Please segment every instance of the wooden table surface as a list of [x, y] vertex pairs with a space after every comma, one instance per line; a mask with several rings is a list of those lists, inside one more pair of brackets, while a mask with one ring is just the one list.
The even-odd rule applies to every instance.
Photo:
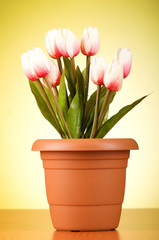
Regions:
[[56, 231], [53, 229], [50, 217], [48, 210], [0, 210], [0, 240], [63, 240], [159, 240], [159, 209], [123, 209], [121, 218], [119, 226], [117, 230], [113, 231], [86, 232], [74, 232]]

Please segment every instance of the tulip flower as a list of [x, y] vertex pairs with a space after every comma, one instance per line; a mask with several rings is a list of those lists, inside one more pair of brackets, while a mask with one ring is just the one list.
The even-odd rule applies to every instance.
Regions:
[[123, 66], [123, 78], [126, 78], [129, 74], [131, 69], [132, 61], [132, 54], [130, 50], [126, 48], [119, 48], [116, 53], [115, 56], [115, 60], [118, 60]]
[[49, 74], [48, 73], [47, 77], [50, 83], [51, 87], [55, 87], [59, 85], [60, 83], [61, 75], [59, 70], [55, 63], [50, 59], [49, 59], [51, 70]]
[[50, 63], [48, 59], [45, 55], [43, 51], [39, 48], [33, 48], [31, 52], [30, 49], [28, 52], [23, 54], [21, 57], [22, 64], [24, 72], [28, 78], [29, 80], [34, 81], [38, 80], [39, 78], [47, 76], [50, 72], [51, 68], [50, 67]]
[[99, 34], [97, 28], [89, 27], [87, 28], [85, 28], [82, 36], [81, 43], [81, 50], [84, 55], [86, 55], [86, 80], [85, 93], [84, 110], [84, 119], [86, 115], [87, 103], [88, 94], [89, 82], [89, 76], [90, 64], [90, 60], [91, 56], [95, 55], [99, 50], [100, 45]]
[[81, 50], [84, 55], [91, 56], [96, 55], [94, 54], [98, 53], [100, 45], [99, 35], [98, 31], [96, 27], [95, 28], [91, 27], [87, 27], [89, 28], [85, 28], [82, 36], [81, 45]]
[[95, 109], [93, 124], [92, 129], [90, 136], [90, 138], [93, 138], [96, 132], [97, 125], [97, 121], [99, 108], [99, 101], [100, 97], [101, 85], [103, 85], [104, 73], [105, 75], [106, 67], [106, 62], [104, 58], [105, 57], [99, 56], [97, 58], [92, 60], [90, 69], [91, 71], [91, 76], [93, 83], [95, 83], [97, 86], [96, 102]]
[[48, 97], [42, 84], [39, 78], [45, 78], [50, 80], [54, 86], [58, 83], [59, 84], [60, 75], [55, 66], [54, 67], [54, 63], [46, 57], [43, 51], [39, 48], [33, 48], [32, 51], [29, 51], [21, 56], [22, 65], [25, 73], [29, 80], [34, 81], [36, 81], [38, 86], [45, 101], [55, 121], [60, 133], [62, 137], [64, 137], [64, 133], [59, 123], [53, 108]]
[[36, 75], [30, 64], [30, 58], [32, 54], [31, 51], [27, 51], [29, 52], [23, 54], [21, 57], [22, 66], [25, 74], [29, 80], [34, 81], [38, 80], [39, 79]]
[[104, 80], [103, 79], [104, 84], [108, 90], [113, 91], [119, 91], [121, 89], [123, 80], [123, 68], [122, 64], [118, 61], [113, 60], [109, 65], [108, 68], [105, 73]]
[[105, 75], [106, 67], [106, 62], [104, 57], [100, 56], [99, 55], [96, 59], [92, 59], [90, 69], [91, 74], [91, 78], [94, 84], [101, 85], [103, 85], [104, 73]]
[[103, 82], [107, 89], [107, 90], [103, 103], [100, 114], [99, 115], [97, 127], [97, 132], [98, 132], [103, 122], [105, 116], [108, 110], [109, 106], [110, 103], [113, 97], [114, 93], [115, 92], [120, 90], [122, 86], [123, 76], [123, 68], [122, 64], [118, 61], [112, 60], [112, 61], [109, 65], [105, 73]]
[[61, 56], [73, 58], [79, 54], [80, 48], [78, 40], [74, 34], [73, 32], [72, 32], [68, 29], [62, 29], [56, 30], [58, 29], [52, 29], [54, 30], [50, 30], [46, 35], [46, 46], [48, 53], [51, 57], [56, 59], [57, 58], [61, 57]]
[[59, 33], [57, 29], [52, 29], [54, 30], [50, 30], [46, 35], [45, 39], [47, 52], [48, 52], [49, 56], [55, 59], [60, 58], [62, 56], [61, 52], [60, 52], [57, 44], [57, 40], [59, 37]]
[[73, 58], [79, 54], [80, 50], [80, 46], [78, 40], [74, 34], [73, 32], [72, 32], [68, 29], [62, 29], [64, 30], [59, 30], [61, 37], [62, 41], [59, 41], [59, 47], [61, 52], [63, 56]]

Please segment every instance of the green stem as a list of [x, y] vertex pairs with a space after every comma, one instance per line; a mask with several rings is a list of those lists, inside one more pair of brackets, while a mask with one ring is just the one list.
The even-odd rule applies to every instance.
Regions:
[[90, 61], [91, 57], [89, 56], [87, 56], [86, 59], [86, 78], [85, 93], [85, 97], [84, 106], [84, 110], [83, 125], [83, 133], [84, 131], [84, 126], [86, 115], [87, 100], [88, 96], [89, 81], [89, 77], [90, 65]]
[[90, 58], [92, 57], [88, 56], [87, 55], [86, 62], [86, 79], [85, 94], [85, 109], [86, 107], [88, 94], [89, 82], [89, 78], [90, 64]]
[[112, 99], [114, 92], [109, 90], [107, 90], [107, 93], [106, 93], [104, 101], [102, 107], [99, 117], [98, 122], [97, 128], [97, 132], [98, 132], [102, 124], [107, 111], [110, 103]]
[[49, 80], [48, 81], [47, 77], [45, 77], [45, 80], [48, 88], [52, 96], [58, 112], [60, 116], [62, 122], [65, 128], [69, 138], [73, 138], [72, 137], [69, 130], [64, 118], [60, 108], [57, 101], [52, 88], [51, 87]]
[[52, 88], [57, 101], [58, 101], [58, 92], [57, 87], [54, 87]]
[[44, 89], [42, 84], [39, 79], [36, 81], [38, 85], [45, 100], [52, 115], [56, 123], [57, 127], [58, 127], [62, 138], [65, 138], [65, 136], [61, 127], [59, 123], [55, 113], [50, 102], [46, 93]]
[[95, 134], [96, 130], [97, 123], [98, 113], [99, 105], [100, 93], [101, 89], [101, 85], [97, 85], [97, 89], [96, 102], [95, 111], [93, 125], [91, 133], [90, 138], [93, 138]]
[[[62, 65], [61, 58], [58, 58], [57, 60], [58, 66], [62, 77], [63, 72]], [[65, 85], [66, 94], [68, 109], [69, 107], [69, 103], [68, 94], [66, 86], [66, 83]], [[64, 70], [65, 72], [65, 69]]]
[[100, 113], [98, 121], [98, 128], [99, 126], [101, 123], [101, 122], [105, 108], [105, 106], [107, 102], [110, 91], [111, 90], [107, 90], [103, 103]]
[[57, 58], [58, 67], [61, 74], [61, 76], [63, 71], [62, 67], [62, 63], [60, 58]]
[[76, 88], [76, 78], [75, 74], [76, 76], [75, 71], [75, 63], [74, 58], [69, 59], [71, 60], [71, 65], [73, 76], [74, 85]]

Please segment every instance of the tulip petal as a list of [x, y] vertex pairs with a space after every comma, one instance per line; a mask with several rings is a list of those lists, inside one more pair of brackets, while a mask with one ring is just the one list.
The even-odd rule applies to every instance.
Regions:
[[32, 52], [32, 54], [30, 58], [30, 64], [32, 67], [35, 73], [39, 78], [42, 77], [43, 77], [49, 74], [50, 70], [50, 65], [49, 61], [42, 50], [39, 48], [34, 48]]
[[111, 62], [105, 74], [104, 79], [104, 84], [106, 87], [108, 89], [112, 91], [119, 91], [121, 89], [123, 80], [123, 68], [122, 64], [118, 61], [115, 61]]
[[117, 61], [119, 61], [120, 51], [121, 53], [121, 48], [118, 48], [115, 54], [114, 60], [115, 59]]
[[120, 62], [123, 66], [123, 77], [126, 78], [129, 74], [131, 69], [132, 61], [132, 54], [130, 50], [126, 48], [119, 48], [116, 53], [115, 55], [115, 59], [119, 61], [120, 61]]
[[59, 32], [55, 29], [51, 30], [46, 34], [45, 43], [46, 41], [46, 48], [49, 55], [51, 57], [55, 59], [56, 59], [62, 56], [58, 48], [56, 41], [58, 33]]
[[65, 40], [67, 36], [67, 30], [65, 29], [61, 30], [60, 28], [58, 32], [58, 33], [56, 37], [57, 37], [56, 40], [57, 46], [62, 56], [67, 57], [69, 57], [68, 52], [67, 54]]
[[50, 68], [51, 68], [50, 72], [47, 76], [48, 80], [49, 80], [52, 87], [58, 86], [60, 83], [61, 75], [59, 70], [55, 63], [50, 59], [49, 60], [50, 64]]
[[72, 58], [79, 54], [80, 48], [79, 43], [75, 35], [70, 31], [69, 31], [67, 35], [66, 44], [66, 46], [67, 52], [70, 58]]
[[21, 57], [21, 60], [23, 68], [25, 74], [29, 80], [34, 81], [38, 79], [38, 77], [36, 75], [32, 70], [31, 72], [30, 60], [29, 62], [29, 57], [28, 53], [24, 53]]
[[85, 42], [87, 38], [88, 40], [88, 33], [87, 28], [85, 28], [82, 36], [81, 43], [80, 48], [81, 46], [81, 52], [85, 55], [87, 55], [87, 53], [85, 49]]
[[85, 55], [92, 56], [96, 54], [99, 50], [100, 45], [99, 34], [97, 28], [89, 27], [87, 28], [85, 28], [82, 36], [81, 45], [81, 52]]
[[52, 40], [50, 36], [50, 31], [46, 34], [45, 38], [46, 48], [49, 55], [51, 57], [54, 55], [52, 49], [51, 48], [51, 44]]
[[98, 56], [95, 61], [94, 57], [91, 62], [91, 76], [93, 83], [97, 84], [98, 85], [103, 85], [104, 73], [105, 75], [106, 67], [106, 62], [104, 58], [105, 57], [99, 56]]
[[89, 55], [93, 56], [94, 55], [98, 52], [100, 47], [100, 43], [99, 36], [97, 28], [94, 28], [91, 32], [91, 34], [88, 41], [88, 45], [90, 46], [88, 51], [87, 51]]
[[57, 43], [57, 39], [58, 33], [57, 29], [53, 29], [52, 34], [52, 38], [51, 47], [53, 51], [54, 55], [54, 58], [58, 58], [62, 56], [62, 55], [58, 47]]

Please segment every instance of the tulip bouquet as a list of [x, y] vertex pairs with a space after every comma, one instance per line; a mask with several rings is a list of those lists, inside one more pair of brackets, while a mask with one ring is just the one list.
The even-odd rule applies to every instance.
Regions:
[[[89, 27], [84, 30], [80, 45], [75, 35], [68, 29], [54, 29], [49, 31], [46, 35], [46, 46], [48, 54], [52, 58], [48, 58], [40, 48], [35, 48], [22, 55], [21, 59], [24, 72], [29, 80], [30, 87], [39, 108], [44, 117], [48, 120], [63, 138], [103, 138], [117, 122], [146, 97], [145, 96], [137, 100], [131, 104], [124, 107], [116, 114], [109, 118], [108, 115], [110, 105], [114, 99], [116, 92], [121, 89], [123, 81], [130, 73], [132, 62], [132, 53], [126, 48], [119, 48], [115, 54], [113, 59], [107, 67], [104, 57], [98, 56], [95, 60], [92, 56], [98, 53], [100, 45], [99, 34], [97, 28]], [[75, 57], [79, 54], [80, 50], [86, 57], [86, 68], [82, 71], [75, 64]], [[89, 78], [97, 85], [97, 89], [88, 99]], [[55, 63], [52, 59], [57, 59], [57, 66]]]

